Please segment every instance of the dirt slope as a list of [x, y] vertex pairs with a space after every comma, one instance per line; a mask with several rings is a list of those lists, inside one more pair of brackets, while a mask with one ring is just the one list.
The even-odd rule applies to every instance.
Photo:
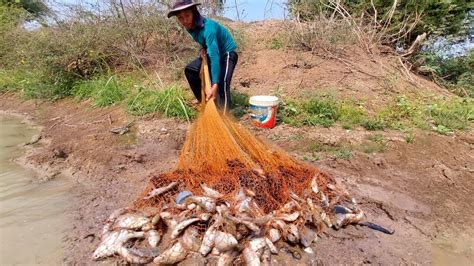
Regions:
[[[314, 164], [334, 176], [345, 185], [361, 203], [370, 220], [396, 230], [395, 235], [386, 235], [359, 226], [350, 226], [343, 230], [327, 232], [314, 247], [315, 256], [304, 256], [299, 264], [396, 264], [400, 263], [441, 264], [448, 262], [467, 265], [474, 260], [474, 214], [473, 205], [474, 135], [472, 130], [452, 136], [442, 136], [430, 132], [416, 131], [414, 143], [407, 143], [402, 133], [394, 131], [376, 132], [384, 136], [386, 146], [383, 152], [367, 154], [355, 151], [349, 159], [338, 159], [329, 153]], [[25, 157], [27, 165], [47, 171], [47, 176], [59, 178], [72, 178], [77, 184], [73, 192], [74, 200], [70, 203], [71, 227], [65, 238], [66, 247], [65, 264], [91, 264], [90, 255], [97, 244], [102, 223], [113, 209], [127, 205], [143, 188], [150, 173], [167, 171], [175, 165], [188, 125], [185, 123], [153, 116], [134, 118], [127, 115], [118, 107], [94, 109], [87, 103], [64, 100], [53, 103], [34, 101], [20, 101], [17, 95], [5, 94], [0, 96], [0, 109], [28, 114], [39, 124], [43, 126], [42, 139]], [[269, 22], [253, 24], [247, 30], [249, 44], [241, 54], [240, 62], [233, 82], [238, 90], [251, 94], [269, 93], [280, 86], [286, 95], [299, 95], [316, 90], [336, 92], [342, 97], [352, 97], [367, 100], [368, 108], [378, 109], [397, 94], [422, 92], [450, 96], [446, 91], [420, 77], [412, 76], [412, 81], [408, 80], [395, 57], [388, 55], [368, 56], [358, 48], [350, 47], [336, 58], [324, 54], [267, 49], [265, 41], [279, 28]], [[305, 154], [307, 147], [314, 143], [337, 147], [344, 144], [363, 145], [367, 137], [374, 134], [361, 129], [347, 131], [340, 128], [293, 128], [283, 124], [271, 130], [253, 130], [261, 138], [280, 146], [297, 157]], [[135, 119], [131, 133], [121, 136], [108, 132], [112, 127], [121, 126]], [[281, 263], [288, 263], [289, 255], [283, 253], [274, 259]], [[245, 118], [241, 123], [250, 126]]]

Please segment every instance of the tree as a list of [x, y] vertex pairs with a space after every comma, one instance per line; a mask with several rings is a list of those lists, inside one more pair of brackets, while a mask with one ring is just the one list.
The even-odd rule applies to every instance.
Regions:
[[46, 15], [50, 10], [46, 4], [42, 1], [38, 0], [0, 0], [0, 6], [10, 6], [24, 9], [25, 10], [29, 13], [35, 17], [40, 17]]

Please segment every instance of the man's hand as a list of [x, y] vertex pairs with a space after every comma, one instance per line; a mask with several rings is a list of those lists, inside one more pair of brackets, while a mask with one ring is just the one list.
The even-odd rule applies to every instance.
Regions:
[[203, 60], [207, 55], [207, 50], [203, 48], [200, 50], [200, 56]]
[[209, 93], [206, 93], [206, 101], [210, 101], [209, 100], [216, 97], [218, 89], [218, 84], [213, 84], [211, 88]]

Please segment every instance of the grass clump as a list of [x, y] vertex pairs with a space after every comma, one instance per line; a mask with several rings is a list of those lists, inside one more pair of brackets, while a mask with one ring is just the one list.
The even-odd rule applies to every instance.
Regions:
[[82, 81], [75, 84], [72, 89], [72, 93], [77, 100], [81, 100], [92, 99], [92, 105], [95, 107], [103, 107], [113, 105], [123, 101], [126, 97], [130, 90], [131, 82], [131, 78], [120, 79], [115, 75], [109, 76], [111, 77], [103, 76], [97, 77], [93, 79], [87, 80]]
[[340, 118], [340, 107], [335, 98], [328, 96], [316, 96], [304, 101], [300, 102], [292, 100], [286, 102], [280, 112], [283, 122], [295, 126], [307, 125], [312, 126], [319, 125], [325, 127], [330, 127]]
[[159, 112], [163, 114], [167, 117], [175, 117], [189, 121], [196, 116], [196, 111], [188, 106], [186, 103], [187, 96], [182, 88], [178, 84], [173, 84], [161, 88], [157, 90], [153, 90], [148, 88], [141, 88], [129, 97], [126, 104], [128, 112], [134, 115], [144, 115], [150, 113]]
[[465, 99], [460, 101], [442, 102], [435, 103], [428, 106], [426, 112], [428, 117], [432, 120], [437, 132], [444, 134], [450, 131], [455, 130], [463, 130], [467, 129], [474, 120], [474, 101], [469, 99]]
[[232, 104], [231, 109], [231, 113], [237, 118], [241, 118], [246, 112], [246, 108], [250, 107], [249, 106], [249, 95], [238, 91], [236, 90], [232, 90], [231, 93]]

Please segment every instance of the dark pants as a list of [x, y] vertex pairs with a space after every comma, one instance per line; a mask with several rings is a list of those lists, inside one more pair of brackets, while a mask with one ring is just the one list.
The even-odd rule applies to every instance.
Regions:
[[[231, 97], [230, 88], [232, 76], [238, 60], [238, 54], [235, 52], [225, 53], [221, 58], [221, 70], [216, 101], [218, 107], [227, 110], [229, 110], [231, 106]], [[200, 70], [202, 62], [202, 58], [198, 58], [186, 66], [185, 71], [185, 75], [195, 96], [200, 103], [201, 101], [201, 87]]]

